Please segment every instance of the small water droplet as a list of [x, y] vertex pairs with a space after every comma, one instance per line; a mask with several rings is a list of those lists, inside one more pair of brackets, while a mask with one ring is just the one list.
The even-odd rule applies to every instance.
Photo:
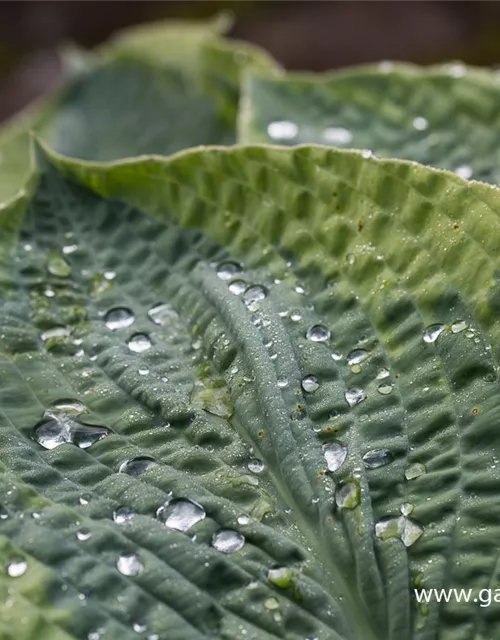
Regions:
[[351, 131], [342, 127], [327, 127], [323, 132], [323, 139], [326, 143], [338, 146], [348, 145], [352, 141], [353, 137]]
[[217, 268], [217, 276], [222, 280], [229, 280], [242, 272], [242, 267], [238, 263], [226, 261], [219, 264]]
[[384, 379], [390, 376], [390, 374], [389, 370], [385, 368], [380, 368], [376, 376], [376, 378], [380, 380], [383, 379]]
[[327, 341], [331, 337], [331, 333], [329, 329], [325, 326], [320, 324], [316, 324], [309, 328], [306, 333], [306, 338], [311, 341], [316, 342], [323, 342]]
[[70, 330], [64, 327], [55, 327], [57, 328], [50, 329], [43, 332], [40, 336], [43, 342], [56, 338], [64, 338], [70, 336]]
[[120, 524], [126, 524], [130, 523], [137, 513], [131, 508], [126, 506], [122, 506], [115, 510], [113, 514], [113, 519], [115, 523]]
[[424, 342], [429, 343], [434, 343], [445, 330], [445, 326], [442, 324], [432, 324], [425, 329], [423, 334], [423, 338]]
[[405, 478], [409, 481], [418, 478], [426, 473], [426, 469], [424, 465], [420, 463], [412, 463], [405, 471]]
[[71, 245], [67, 245], [63, 246], [62, 250], [63, 254], [68, 255], [73, 253], [78, 250], [78, 245], [74, 244], [69, 244]]
[[71, 267], [63, 257], [55, 254], [50, 256], [47, 265], [47, 269], [50, 274], [57, 277], [66, 278], [70, 276], [72, 271]]
[[229, 554], [240, 550], [245, 545], [245, 537], [239, 532], [229, 529], [221, 529], [213, 535], [211, 543], [215, 549], [223, 553]]
[[85, 541], [91, 538], [92, 534], [91, 533], [88, 529], [81, 529], [76, 532], [76, 536], [79, 541]]
[[360, 504], [360, 486], [358, 482], [353, 480], [349, 480], [340, 484], [336, 491], [335, 497], [337, 506], [341, 508], [353, 509]]
[[138, 633], [142, 633], [146, 631], [147, 627], [147, 625], [143, 622], [135, 622], [132, 627], [134, 632]]
[[263, 462], [257, 459], [253, 459], [255, 460], [252, 460], [248, 463], [247, 468], [253, 473], [259, 474], [260, 473], [264, 470], [265, 466]]
[[327, 465], [328, 470], [332, 472], [338, 471], [342, 466], [346, 459], [348, 451], [347, 447], [339, 441], [334, 441], [323, 446], [323, 452]]
[[360, 364], [369, 358], [370, 354], [369, 352], [363, 349], [354, 349], [349, 353], [347, 357], [347, 361], [349, 365], [356, 365]]
[[7, 563], [6, 568], [7, 572], [10, 577], [20, 577], [26, 572], [27, 568], [27, 564], [25, 560], [21, 558], [14, 558]]
[[119, 468], [118, 473], [124, 473], [136, 477], [141, 475], [147, 471], [157, 466], [158, 464], [154, 459], [146, 456], [138, 456], [122, 463]]
[[243, 525], [248, 525], [251, 521], [252, 520], [250, 517], [250, 516], [244, 514], [240, 516], [239, 516], [237, 520], [238, 524]]
[[299, 322], [302, 318], [302, 316], [300, 312], [298, 311], [292, 311], [290, 314], [290, 319], [294, 322]]
[[157, 516], [168, 528], [184, 532], [188, 531], [194, 525], [205, 518], [206, 513], [202, 506], [195, 502], [187, 499], [174, 499], [166, 503], [157, 510]]
[[345, 391], [345, 396], [346, 400], [351, 407], [352, 407], [364, 401], [367, 396], [364, 390], [359, 388], [351, 388]]
[[413, 512], [414, 508], [413, 504], [409, 503], [403, 503], [400, 507], [400, 512], [405, 516], [409, 516]]
[[420, 117], [415, 117], [413, 121], [413, 125], [416, 130], [421, 131], [426, 130], [428, 127], [428, 122], [426, 118], [419, 116]]
[[266, 298], [267, 294], [266, 288], [260, 285], [252, 285], [246, 289], [243, 295], [243, 299], [246, 305], [250, 311], [256, 311], [259, 307], [259, 302]]
[[383, 448], [381, 449], [374, 449], [367, 452], [362, 457], [364, 464], [367, 469], [375, 469], [384, 466], [388, 464], [393, 460], [393, 456], [392, 452], [388, 449]]
[[52, 298], [55, 296], [55, 292], [52, 288], [47, 286], [44, 291], [44, 295], [48, 298]]
[[293, 140], [298, 134], [298, 127], [295, 123], [285, 120], [280, 121], [275, 121], [270, 123], [267, 128], [267, 132], [270, 138], [274, 140]]
[[308, 375], [302, 379], [302, 389], [308, 393], [312, 393], [318, 389], [320, 385], [317, 377], [313, 375]]
[[116, 276], [116, 272], [111, 270], [108, 270], [104, 272], [104, 278], [109, 281], [113, 280]]
[[130, 351], [137, 353], [141, 353], [149, 349], [152, 345], [151, 341], [148, 335], [143, 333], [137, 333], [132, 335], [130, 339], [127, 341], [127, 345]]
[[283, 377], [278, 377], [277, 380], [278, 387], [283, 388], [287, 387], [289, 383], [287, 378]]
[[466, 322], [462, 320], [456, 322], [451, 325], [451, 330], [453, 334], [459, 333], [465, 330], [468, 326]]
[[165, 303], [158, 303], [153, 306], [148, 310], [147, 314], [151, 321], [158, 325], [166, 325], [175, 322], [179, 318], [178, 314], [169, 304]]
[[342, 359], [342, 355], [340, 352], [336, 351], [335, 351], [331, 353], [331, 355], [332, 359], [336, 361], [340, 361]]
[[127, 576], [136, 576], [140, 574], [143, 570], [144, 566], [137, 555], [133, 554], [124, 554], [119, 557], [116, 564], [118, 570], [122, 575]]
[[462, 178], [466, 180], [470, 179], [472, 177], [473, 171], [472, 173], [472, 168], [468, 165], [463, 165], [459, 166], [454, 170], [457, 175]]
[[287, 567], [278, 567], [269, 570], [267, 575], [268, 579], [271, 583], [279, 588], [287, 589], [294, 586], [294, 574], [292, 570]]
[[275, 610], [279, 608], [279, 602], [273, 597], [269, 597], [264, 601], [264, 605], [266, 609], [271, 610]]
[[464, 65], [460, 63], [453, 63], [448, 66], [448, 71], [451, 76], [455, 78], [459, 78], [463, 77], [466, 73], [466, 69]]
[[235, 295], [240, 295], [244, 292], [247, 287], [247, 283], [242, 280], [234, 280], [229, 284], [228, 289], [229, 291]]
[[385, 383], [378, 386], [377, 390], [380, 394], [385, 395], [389, 395], [393, 390], [393, 386], [390, 384]]
[[140, 367], [138, 370], [139, 375], [144, 376], [149, 374], [149, 368], [145, 367]]
[[293, 286], [295, 292], [301, 295], [304, 295], [305, 293], [305, 288], [300, 284], [295, 284], [294, 287]]
[[135, 321], [135, 317], [133, 313], [130, 309], [123, 307], [118, 307], [109, 310], [105, 315], [104, 320], [105, 324], [108, 328], [112, 330], [116, 330], [128, 327]]

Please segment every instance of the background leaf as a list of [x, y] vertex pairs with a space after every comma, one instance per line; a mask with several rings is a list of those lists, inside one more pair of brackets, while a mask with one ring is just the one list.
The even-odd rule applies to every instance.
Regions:
[[367, 149], [380, 156], [403, 158], [455, 171], [465, 178], [500, 183], [500, 168], [498, 103], [500, 99], [499, 76], [497, 72], [482, 71], [459, 64], [422, 68], [409, 65], [382, 63], [378, 66], [356, 68], [328, 74], [291, 74], [278, 78], [250, 72], [246, 78], [240, 124], [240, 141], [246, 143], [262, 142], [288, 145], [315, 143], [348, 148]]

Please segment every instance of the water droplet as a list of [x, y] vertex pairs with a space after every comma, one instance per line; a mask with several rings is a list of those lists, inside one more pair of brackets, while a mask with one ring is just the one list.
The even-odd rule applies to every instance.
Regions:
[[453, 63], [448, 66], [448, 71], [451, 76], [455, 78], [459, 78], [463, 77], [466, 73], [466, 69], [464, 65], [460, 63]]
[[248, 525], [251, 521], [252, 520], [250, 517], [250, 516], [244, 514], [244, 515], [239, 516], [237, 520], [238, 524], [243, 525]]
[[259, 460], [255, 459], [249, 462], [247, 466], [249, 470], [253, 473], [259, 474], [260, 473], [264, 470], [265, 466], [263, 462]]
[[317, 377], [313, 375], [308, 375], [302, 379], [302, 389], [308, 393], [311, 393], [315, 391], [320, 387], [319, 382]]
[[414, 508], [413, 504], [409, 503], [403, 503], [400, 507], [400, 512], [405, 516], [409, 516], [413, 512]]
[[247, 287], [247, 283], [241, 280], [234, 280], [229, 284], [228, 289], [229, 291], [235, 295], [239, 295], [243, 293]]
[[260, 285], [252, 285], [246, 289], [243, 295], [243, 299], [245, 303], [249, 310], [254, 311], [259, 308], [259, 302], [263, 300], [267, 296], [267, 292], [266, 288]]
[[72, 271], [71, 267], [62, 256], [56, 255], [51, 255], [47, 263], [47, 269], [50, 274], [54, 276], [64, 278], [69, 277]]
[[55, 296], [55, 292], [52, 288], [47, 286], [44, 291], [44, 295], [48, 298], [52, 298]]
[[384, 466], [388, 464], [392, 461], [394, 457], [392, 453], [389, 449], [381, 448], [383, 449], [374, 449], [367, 452], [362, 457], [364, 464], [367, 469], [375, 469]]
[[346, 255], [346, 259], [347, 263], [351, 265], [355, 263], [356, 257], [353, 253], [350, 253]]
[[14, 558], [8, 562], [6, 567], [8, 575], [11, 577], [20, 577], [26, 572], [27, 568], [27, 564], [25, 560], [21, 558]]
[[390, 374], [389, 370], [385, 368], [381, 368], [378, 372], [376, 378], [380, 380], [381, 379], [385, 379], [385, 378], [390, 376]]
[[74, 244], [69, 244], [71, 245], [67, 245], [63, 246], [62, 250], [63, 254], [68, 255], [73, 253], [78, 250], [78, 245]]
[[70, 443], [84, 449], [89, 447], [98, 441], [108, 436], [111, 432], [107, 427], [84, 425], [73, 420], [65, 414], [48, 413], [34, 428], [34, 439], [42, 446], [46, 449], [53, 449], [63, 444]]
[[306, 338], [311, 341], [316, 342], [323, 342], [327, 341], [331, 337], [331, 333], [329, 329], [325, 326], [320, 324], [316, 324], [309, 328], [306, 333]]
[[222, 280], [229, 280], [238, 274], [242, 273], [242, 267], [238, 263], [226, 261], [219, 264], [217, 268], [217, 276]]
[[286, 589], [294, 586], [294, 575], [292, 570], [286, 567], [277, 567], [279, 568], [270, 569], [268, 572], [268, 579], [271, 583], [279, 588]]
[[457, 175], [462, 178], [466, 180], [470, 179], [472, 176], [472, 172], [473, 174], [471, 167], [468, 165], [463, 165], [459, 166], [454, 170]]
[[301, 295], [304, 295], [305, 293], [305, 288], [301, 285], [299, 284], [297, 284], [293, 286], [295, 292]]
[[451, 330], [453, 334], [459, 333], [465, 330], [468, 326], [466, 322], [462, 320], [463, 321], [458, 321], [452, 324], [451, 326]]
[[112, 330], [116, 330], [128, 327], [135, 321], [135, 317], [133, 313], [130, 309], [123, 307], [118, 307], [109, 310], [105, 315], [104, 320], [107, 327]]
[[109, 281], [113, 280], [116, 276], [116, 272], [111, 270], [109, 270], [104, 272], [104, 278]]
[[390, 538], [399, 538], [406, 547], [412, 546], [422, 535], [424, 531], [423, 527], [415, 521], [405, 516], [401, 516], [397, 518], [385, 518], [376, 523], [375, 530], [377, 537], [384, 541]]
[[127, 576], [136, 576], [140, 574], [143, 570], [144, 566], [136, 554], [124, 554], [119, 557], [116, 564], [118, 570], [122, 575]]
[[434, 343], [438, 338], [445, 330], [445, 326], [442, 324], [432, 324], [425, 329], [423, 334], [423, 338], [424, 342], [429, 343]]
[[340, 484], [335, 495], [337, 505], [341, 508], [353, 509], [360, 504], [360, 486], [358, 482], [353, 480], [349, 480]]
[[148, 310], [147, 314], [151, 321], [158, 325], [166, 325], [170, 323], [175, 322], [179, 318], [178, 314], [169, 304], [165, 303], [156, 304]]
[[347, 357], [347, 361], [349, 365], [356, 365], [360, 364], [370, 357], [370, 353], [363, 349], [354, 349], [349, 353]]
[[115, 510], [113, 514], [113, 519], [115, 523], [120, 524], [126, 524], [130, 523], [135, 516], [136, 515], [135, 511], [131, 508], [126, 506], [122, 506]]
[[327, 127], [323, 132], [323, 138], [325, 142], [337, 146], [341, 146], [349, 144], [353, 138], [352, 132], [347, 129], [340, 127]]
[[275, 610], [279, 608], [279, 602], [273, 597], [269, 597], [264, 601], [264, 605], [266, 609], [271, 610]]
[[339, 441], [334, 441], [323, 446], [323, 452], [327, 465], [328, 471], [334, 472], [340, 469], [344, 463], [346, 459], [348, 451], [347, 447]]
[[9, 516], [8, 512], [7, 511], [4, 507], [0, 505], [0, 520], [4, 520], [8, 518]]
[[340, 361], [342, 359], [342, 355], [340, 352], [334, 351], [331, 355], [332, 359], [336, 361]]
[[373, 151], [369, 149], [365, 149], [363, 150], [362, 150], [361, 154], [363, 158], [368, 159], [372, 157], [373, 155]]
[[138, 370], [139, 375], [144, 376], [149, 374], [149, 368], [145, 367], [140, 367]]
[[405, 478], [409, 481], [417, 478], [426, 473], [426, 469], [424, 465], [420, 463], [412, 463], [405, 471]]
[[76, 536], [79, 541], [85, 541], [91, 538], [92, 534], [91, 533], [88, 529], [81, 529], [76, 532]]
[[158, 519], [162, 521], [169, 528], [184, 532], [188, 531], [194, 525], [205, 518], [206, 513], [202, 506], [193, 501], [186, 499], [175, 499], [168, 502], [158, 509], [157, 514]]
[[120, 473], [125, 473], [132, 476], [136, 477], [141, 475], [147, 471], [157, 466], [158, 464], [154, 459], [146, 456], [139, 456], [126, 461], [121, 464], [118, 471]]
[[377, 389], [380, 394], [385, 395], [389, 395], [393, 390], [393, 386], [390, 384], [385, 383], [380, 385], [379, 385]]
[[300, 312], [298, 311], [292, 311], [290, 315], [290, 319], [294, 322], [299, 322], [302, 318], [302, 316]]
[[366, 399], [367, 395], [366, 395], [365, 391], [359, 388], [353, 388], [346, 390], [345, 395], [346, 400], [351, 407], [352, 407], [362, 402]]
[[269, 124], [267, 128], [267, 132], [269, 136], [274, 140], [293, 140], [298, 134], [298, 127], [295, 123], [288, 121], [274, 121]]
[[69, 329], [62, 327], [55, 327], [57, 328], [50, 329], [43, 332], [40, 336], [43, 342], [45, 342], [54, 338], [61, 338], [68, 337], [71, 333]]
[[147, 627], [147, 625], [143, 622], [135, 622], [132, 627], [134, 632], [138, 633], [142, 633], [146, 631]]
[[426, 118], [422, 117], [418, 117], [414, 118], [413, 123], [414, 128], [419, 131], [427, 130], [428, 126], [428, 122]]
[[233, 553], [240, 550], [245, 545], [245, 537], [239, 532], [229, 529], [221, 529], [213, 535], [211, 543], [214, 548], [219, 551], [226, 554]]
[[289, 383], [287, 378], [283, 377], [278, 377], [277, 379], [277, 383], [279, 388], [283, 388], [287, 387]]
[[127, 342], [128, 347], [132, 352], [139, 353], [143, 352], [149, 349], [152, 345], [151, 341], [148, 335], [143, 333], [135, 333], [131, 337]]

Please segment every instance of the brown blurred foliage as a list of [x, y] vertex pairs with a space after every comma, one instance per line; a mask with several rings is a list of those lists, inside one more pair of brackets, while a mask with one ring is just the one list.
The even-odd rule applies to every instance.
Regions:
[[121, 0], [11, 1], [0, 1], [0, 120], [7, 117], [56, 84], [60, 71], [55, 50], [61, 43], [72, 41], [87, 47], [100, 43], [115, 31], [125, 26], [169, 17], [198, 18], [209, 17], [222, 10], [231, 10], [235, 16], [235, 24], [230, 35], [255, 43], [266, 49], [286, 67], [292, 69], [322, 70], [385, 59], [404, 60], [425, 64], [459, 58], [471, 64], [492, 65], [500, 62], [500, 2], [423, 0], [418, 2], [410, 0], [376, 1], [359, 0], [323, 1], [308, 0], [284, 1], [243, 0], [236, 2], [202, 0], [182, 1]]

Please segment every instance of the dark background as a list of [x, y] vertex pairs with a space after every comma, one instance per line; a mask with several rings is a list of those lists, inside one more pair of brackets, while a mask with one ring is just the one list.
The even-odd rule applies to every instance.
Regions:
[[410, 61], [426, 64], [458, 59], [477, 65], [494, 65], [500, 62], [500, 2], [467, 0], [462, 1], [412, 0], [375, 1], [357, 0], [305, 0], [287, 1], [242, 0], [235, 2], [205, 0], [179, 1], [123, 0], [107, 1], [100, 0], [22, 1], [0, 0], [0, 121], [14, 113], [57, 82], [59, 75], [56, 49], [61, 43], [73, 40], [87, 48], [100, 43], [116, 30], [124, 26], [171, 17], [184, 18], [205, 18], [223, 10], [231, 10], [235, 16], [235, 23], [230, 35], [258, 44], [289, 69], [322, 70], [387, 59]]

